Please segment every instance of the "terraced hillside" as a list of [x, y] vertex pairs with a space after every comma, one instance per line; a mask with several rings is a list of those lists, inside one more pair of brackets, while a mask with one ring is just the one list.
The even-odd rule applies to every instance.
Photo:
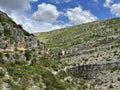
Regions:
[[56, 55], [58, 51], [65, 51], [65, 55], [62, 56], [62, 60], [64, 60], [68, 63], [70, 64], [77, 63], [82, 64], [99, 63], [109, 62], [113, 60], [119, 60], [120, 56], [119, 54], [120, 38], [120, 18], [115, 18], [113, 19], [104, 20], [100, 21], [97, 21], [90, 23], [85, 24], [72, 27], [58, 30], [50, 32], [42, 33], [41, 33], [38, 35], [37, 35], [39, 39], [45, 43], [47, 47], [48, 47], [51, 49], [51, 53], [56, 53]]
[[[112, 18], [114, 19], [109, 19], [105, 20], [97, 21], [90, 23], [80, 25], [62, 29], [49, 32], [48, 32], [37, 34], [38, 38], [46, 44], [46, 46], [50, 48], [51, 50], [51, 54], [56, 57], [59, 57], [61, 61], [61, 62], [65, 62], [67, 66], [74, 67], [78, 66], [79, 65], [84, 66], [84, 65], [88, 66], [92, 64], [93, 65], [99, 64], [100, 65], [105, 65], [110, 63], [119, 62], [120, 60], [120, 18]], [[96, 77], [93, 79], [89, 80], [89, 82], [95, 85], [95, 90], [119, 90], [120, 86], [120, 73], [119, 69], [113, 68], [112, 69], [104, 70], [102, 70], [96, 73], [96, 71], [91, 73], [95, 74]], [[78, 75], [82, 73], [78, 73]]]

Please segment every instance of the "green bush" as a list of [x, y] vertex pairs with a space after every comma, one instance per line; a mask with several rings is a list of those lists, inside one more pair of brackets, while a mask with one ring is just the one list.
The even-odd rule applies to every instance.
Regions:
[[15, 53], [14, 57], [15, 59], [19, 59], [19, 54], [17, 53]]
[[3, 53], [1, 51], [0, 53], [0, 58], [2, 58], [3, 57]]
[[2, 36], [2, 32], [0, 32], [0, 36]]
[[40, 76], [39, 75], [35, 75], [33, 76], [33, 80], [35, 83], [39, 82], [40, 78]]
[[9, 79], [4, 81], [9, 84], [12, 89], [13, 90], [26, 90], [24, 89], [23, 89], [21, 85], [17, 85], [14, 83]]
[[58, 77], [63, 79], [66, 75], [67, 76], [65, 71], [61, 70], [62, 71], [59, 71], [57, 75], [58, 75]]
[[0, 52], [0, 63], [3, 64], [4, 62], [3, 58], [3, 54], [4, 53]]
[[20, 65], [21, 65], [21, 66], [26, 64], [26, 62], [24, 61], [17, 61], [16, 59], [15, 64]]
[[50, 84], [51, 82], [49, 79], [49, 78], [45, 78], [44, 81], [44, 82], [47, 88]]
[[68, 90], [66, 89], [71, 87], [70, 86], [68, 83], [64, 82], [59, 82], [56, 86], [57, 89], [62, 90]]
[[5, 18], [1, 17], [0, 18], [0, 22], [5, 22], [7, 20]]
[[113, 89], [114, 88], [112, 84], [110, 84], [109, 87], [109, 89]]
[[10, 37], [11, 35], [11, 30], [8, 28], [4, 28], [4, 33], [5, 31], [4, 35], [7, 37]]
[[111, 61], [110, 57], [108, 57], [107, 56], [106, 61]]
[[25, 55], [27, 61], [28, 59], [28, 62], [31, 58], [31, 54], [33, 53], [29, 50], [25, 50]]
[[4, 62], [3, 58], [0, 57], [0, 63], [3, 64], [4, 64]]
[[88, 37], [90, 36], [86, 36], [82, 39], [86, 42], [89, 41], [90, 38]]
[[113, 73], [115, 71], [119, 69], [116, 68], [112, 68], [110, 72]]
[[120, 81], [120, 78], [118, 76], [118, 81]]
[[0, 78], [4, 77], [4, 73], [3, 70], [0, 70]]
[[10, 56], [7, 52], [5, 55], [5, 57], [10, 58]]

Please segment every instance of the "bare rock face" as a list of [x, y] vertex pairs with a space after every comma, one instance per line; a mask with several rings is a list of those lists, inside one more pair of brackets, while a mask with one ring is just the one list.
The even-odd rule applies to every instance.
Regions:
[[7, 83], [3, 83], [2, 88], [2, 90], [11, 90], [11, 88], [9, 84]]
[[0, 48], [3, 49], [7, 48], [7, 43], [0, 43]]
[[2, 24], [0, 22], [0, 36], [1, 38], [4, 34], [4, 30]]
[[2, 48], [3, 52], [4, 50], [11, 51], [11, 48], [13, 49], [12, 51], [14, 51], [16, 49], [21, 50], [25, 50], [33, 48], [35, 48], [39, 47], [38, 45], [38, 41], [36, 37], [34, 35], [30, 34], [26, 31], [23, 29], [21, 25], [17, 25], [14, 21], [13, 22], [11, 18], [10, 18], [4, 13], [0, 11], [0, 38], [1, 36], [0, 40], [1, 44], [0, 42], [0, 51]]
[[0, 31], [3, 31], [4, 30], [1, 23], [0, 24]]
[[[17, 25], [12, 19], [7, 16], [8, 15], [0, 11], [0, 52], [4, 54], [0, 57], [0, 58], [4, 60], [5, 63], [13, 62], [18, 61], [27, 61], [31, 62], [33, 60], [37, 60], [41, 57], [43, 56], [39, 53], [39, 51], [43, 50], [46, 51], [46, 49], [44, 45], [38, 40], [37, 39], [34, 35], [29, 33], [23, 29], [21, 25]], [[4, 52], [5, 51], [7, 52]]]

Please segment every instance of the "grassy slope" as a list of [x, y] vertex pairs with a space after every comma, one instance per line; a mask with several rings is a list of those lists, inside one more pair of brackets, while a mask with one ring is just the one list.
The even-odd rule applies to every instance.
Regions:
[[[39, 90], [43, 89], [48, 90], [54, 90], [52, 89], [59, 90], [67, 90], [69, 88], [70, 90], [74, 90], [72, 89], [75, 88], [79, 90], [85, 90], [83, 89], [88, 88], [86, 84], [88, 83], [84, 80], [78, 81], [80, 80], [76, 78], [70, 74], [62, 70], [64, 66], [64, 64], [61, 65], [59, 61], [49, 61], [46, 59], [42, 59], [44, 60], [41, 60], [36, 63], [34, 63], [28, 66], [25, 64], [21, 62], [6, 64], [0, 64], [0, 67], [1, 65], [2, 69], [0, 69], [0, 85], [4, 82], [8, 83], [12, 89], [13, 90], [26, 90], [31, 87], [35, 85], [39, 87]], [[71, 80], [65, 80], [65, 77], [70, 77], [72, 78], [72, 82]], [[7, 71], [10, 77], [8, 79], [5, 75], [5, 74]], [[55, 75], [52, 72], [53, 71], [59, 72]], [[0, 90], [2, 90], [2, 86], [1, 85]], [[91, 86], [92, 88], [92, 85]]]
[[68, 48], [72, 46], [88, 42], [89, 41], [96, 40], [102, 37], [104, 37], [112, 35], [120, 34], [120, 18], [114, 18], [116, 19], [112, 19], [100, 21], [96, 21], [94, 22], [81, 25], [68, 28], [54, 31], [50, 32], [41, 33], [38, 35], [37, 35], [39, 39], [45, 43], [47, 47], [51, 48], [52, 50], [52, 52], [57, 51], [59, 50]]

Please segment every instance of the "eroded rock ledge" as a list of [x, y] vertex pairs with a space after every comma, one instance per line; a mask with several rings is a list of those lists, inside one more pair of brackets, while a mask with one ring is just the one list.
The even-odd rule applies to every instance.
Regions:
[[87, 79], [94, 78], [95, 78], [96, 74], [100, 72], [100, 71], [111, 70], [111, 69], [114, 70], [120, 69], [120, 62], [112, 62], [110, 63], [99, 64], [95, 64], [81, 65], [79, 67], [79, 65], [75, 67], [69, 68], [67, 69], [69, 72], [74, 74], [81, 78]]

